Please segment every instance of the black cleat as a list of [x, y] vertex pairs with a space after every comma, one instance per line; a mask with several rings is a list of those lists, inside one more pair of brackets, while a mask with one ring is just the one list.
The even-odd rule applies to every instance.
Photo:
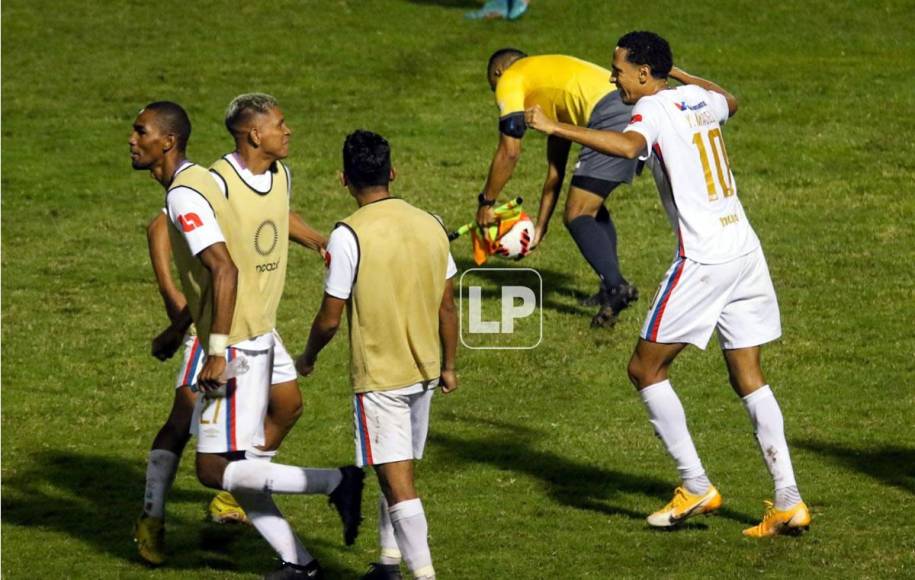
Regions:
[[264, 576], [264, 580], [290, 580], [295, 579], [322, 580], [325, 578], [321, 567], [317, 560], [313, 560], [307, 564], [303, 565], [292, 564], [288, 562], [282, 561], [280, 567], [275, 570], [268, 573]]
[[361, 578], [361, 580], [402, 580], [403, 577], [400, 570], [400, 566], [396, 564], [392, 564], [388, 565], [379, 563], [371, 563], [369, 569]]
[[341, 483], [329, 494], [329, 501], [336, 509], [341, 518], [343, 525], [344, 541], [347, 546], [354, 544], [362, 518], [361, 505], [365, 474], [363, 470], [353, 465], [340, 468], [343, 477]]
[[601, 303], [602, 288], [599, 288], [597, 292], [590, 296], [583, 298], [578, 301], [579, 305], [587, 307], [592, 307], [599, 306]]
[[600, 303], [601, 307], [597, 314], [593, 317], [591, 324], [591, 328], [610, 328], [614, 326], [618, 319], [621, 312], [631, 304], [639, 299], [638, 289], [633, 285], [625, 283], [616, 287], [608, 289], [603, 289], [600, 293]]

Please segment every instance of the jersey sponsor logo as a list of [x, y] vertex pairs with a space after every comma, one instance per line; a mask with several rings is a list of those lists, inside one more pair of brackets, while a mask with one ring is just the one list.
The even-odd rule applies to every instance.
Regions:
[[324, 256], [324, 260], [325, 268], [329, 269], [329, 268], [331, 264], [332, 257], [330, 252], [325, 250]]
[[707, 106], [706, 101], [701, 101], [695, 105], [688, 105], [684, 100], [679, 103], [674, 103], [678, 110], [683, 111], [688, 111], [686, 110], [694, 111], [699, 110]]
[[259, 225], [255, 233], [254, 240], [255, 248], [258, 253], [263, 256], [268, 256], [276, 247], [278, 240], [278, 229], [275, 223], [269, 219]]
[[644, 119], [643, 118], [641, 114], [637, 114], [633, 116], [632, 116], [629, 122], [630, 125], [633, 124], [640, 122]]
[[187, 233], [192, 231], [198, 227], [202, 226], [203, 224], [202, 220], [199, 215], [193, 212], [179, 215], [177, 219], [181, 227], [183, 232]]

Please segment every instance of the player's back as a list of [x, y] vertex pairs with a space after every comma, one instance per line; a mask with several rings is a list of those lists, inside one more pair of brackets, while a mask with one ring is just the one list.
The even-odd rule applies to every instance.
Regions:
[[359, 250], [359, 258], [349, 308], [353, 384], [357, 392], [398, 388], [437, 377], [440, 370], [440, 344], [438, 332], [438, 313], [444, 291], [449, 254], [447, 235], [442, 226], [434, 217], [398, 198], [387, 198], [363, 206], [341, 222], [354, 234]]
[[610, 70], [574, 57], [562, 55], [539, 55], [521, 58], [503, 72], [496, 89], [496, 97], [502, 117], [539, 104], [546, 114], [555, 120], [586, 127], [593, 108], [602, 98], [616, 89], [610, 82]]
[[703, 263], [725, 262], [750, 252], [760, 245], [737, 195], [737, 187], [729, 163], [721, 128], [729, 116], [727, 101], [723, 95], [692, 85], [684, 85], [641, 98], [635, 106], [628, 131], [636, 131], [645, 136], [655, 158], [653, 170], [665, 208], [680, 239], [680, 254]]

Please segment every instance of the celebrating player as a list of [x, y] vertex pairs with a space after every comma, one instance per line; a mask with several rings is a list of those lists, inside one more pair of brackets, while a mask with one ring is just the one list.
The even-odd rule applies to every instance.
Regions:
[[[526, 111], [527, 124], [545, 133], [565, 138], [610, 155], [652, 160], [652, 169], [665, 208], [678, 238], [677, 256], [663, 280], [629, 364], [628, 373], [647, 408], [651, 423], [677, 465], [682, 481], [670, 503], [648, 517], [650, 526], [672, 527], [695, 515], [710, 512], [721, 506], [723, 498], [707, 478], [687, 427], [684, 410], [667, 377], [672, 362], [689, 343], [704, 349], [713, 331], [717, 330], [733, 389], [743, 399], [775, 488], [775, 502], [769, 504], [761, 523], [742, 532], [747, 536], [760, 537], [799, 531], [809, 526], [811, 518], [797, 488], [778, 403], [763, 376], [760, 361], [760, 345], [779, 338], [781, 331], [777, 301], [760, 243], [745, 214], [728, 161], [720, 127], [737, 111], [737, 99], [719, 86], [675, 68], [669, 43], [652, 32], [632, 32], [619, 39], [613, 57], [613, 78], [624, 101], [635, 105], [629, 126], [623, 132], [591, 130], [556, 122], [535, 106]], [[683, 84], [674, 88], [668, 87], [668, 76]]]
[[[129, 142], [134, 169], [148, 169], [165, 188], [170, 240], [191, 317], [197, 329], [201, 349], [206, 353], [196, 382], [205, 395], [198, 398], [192, 422], [197, 433], [197, 477], [206, 486], [233, 492], [254, 526], [278, 553], [283, 563], [269, 578], [320, 577], [321, 567], [300, 542], [272, 500], [271, 493], [329, 493], [342, 518], [347, 541], [355, 537], [361, 517], [362, 470], [355, 469], [307, 469], [270, 463], [263, 452], [264, 424], [274, 353], [273, 325], [264, 306], [277, 298], [275, 285], [266, 295], [257, 277], [263, 256], [257, 247], [257, 239], [244, 235], [254, 224], [281, 223], [288, 220], [288, 203], [258, 202], [263, 196], [229, 203], [209, 171], [186, 160], [185, 153], [191, 125], [182, 107], [168, 101], [149, 104], [137, 117]], [[228, 363], [243, 357], [249, 370], [234, 377], [227, 376]], [[290, 135], [284, 122], [278, 131]]]
[[343, 181], [360, 208], [340, 223], [330, 236], [327, 251], [329, 255], [324, 300], [313, 323], [306, 348], [295, 363], [303, 377], [312, 373], [319, 353], [335, 335], [345, 306], [349, 317], [356, 456], [357, 465], [373, 465], [381, 486], [379, 530], [381, 557], [364, 578], [401, 578], [399, 562], [403, 556], [414, 578], [429, 580], [435, 576], [427, 538], [427, 520], [414, 486], [413, 461], [422, 458], [428, 429], [429, 409], [434, 388], [440, 384], [445, 394], [458, 387], [455, 365], [457, 342], [457, 322], [452, 280], [457, 271], [450, 253], [446, 232], [436, 218], [389, 194], [389, 183], [394, 177], [387, 140], [369, 131], [357, 131], [347, 136], [343, 149]]
[[[166, 213], [161, 213], [148, 224], [149, 253], [158, 286], [171, 324], [153, 340], [152, 354], [161, 360], [169, 359], [183, 343], [184, 347], [183, 360], [177, 376], [173, 406], [167, 419], [156, 435], [148, 459], [143, 514], [137, 519], [134, 534], [140, 556], [148, 563], [158, 565], [164, 562], [166, 556], [164, 526], [165, 502], [177, 471], [181, 455], [190, 435], [191, 420], [196, 397], [189, 387], [196, 382], [204, 354], [186, 308], [187, 300], [171, 277], [171, 252]], [[302, 413], [302, 401], [291, 360], [274, 329], [277, 342], [265, 428], [265, 443], [260, 453], [273, 454]], [[322, 235], [306, 224], [297, 213], [290, 211], [288, 230], [289, 239], [316, 251], [322, 251], [326, 241]], [[247, 521], [244, 511], [228, 492], [221, 492], [213, 498], [209, 508], [212, 520], [219, 522]], [[252, 160], [259, 151], [242, 141], [234, 155]], [[281, 245], [276, 252], [277, 260], [285, 269], [286, 248]], [[285, 173], [286, 188], [291, 191], [288, 168]], [[275, 325], [276, 311], [273, 307], [271, 317]], [[217, 180], [224, 189], [228, 180]]]
[[[611, 72], [599, 66], [568, 56], [556, 55], [529, 56], [517, 49], [507, 48], [496, 51], [490, 58], [488, 66], [488, 81], [495, 94], [500, 116], [499, 123], [500, 138], [483, 191], [478, 196], [477, 223], [490, 226], [495, 220], [492, 208], [513, 172], [521, 151], [521, 141], [526, 129], [524, 109], [538, 104], [551, 119], [589, 128], [622, 130], [629, 118], [631, 107], [623, 102], [609, 80]], [[638, 298], [637, 289], [622, 276], [619, 266], [616, 229], [604, 202], [619, 183], [630, 183], [635, 173], [636, 161], [607, 156], [587, 147], [582, 147], [572, 178], [564, 213], [564, 222], [583, 255], [600, 279], [599, 293], [582, 303], [601, 306], [591, 323], [595, 327], [612, 327], [621, 311]], [[547, 175], [543, 186], [532, 249], [543, 242], [562, 186], [571, 143], [568, 139], [553, 135], [549, 137], [547, 145]]]

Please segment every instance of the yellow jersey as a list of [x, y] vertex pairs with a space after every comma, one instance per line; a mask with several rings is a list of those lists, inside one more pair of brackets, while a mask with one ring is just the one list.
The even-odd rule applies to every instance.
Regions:
[[535, 105], [540, 105], [546, 115], [553, 120], [585, 127], [596, 104], [608, 94], [617, 89], [610, 81], [611, 71], [578, 58], [561, 55], [540, 55], [521, 58], [505, 69], [498, 81], [495, 93], [501, 120]]

